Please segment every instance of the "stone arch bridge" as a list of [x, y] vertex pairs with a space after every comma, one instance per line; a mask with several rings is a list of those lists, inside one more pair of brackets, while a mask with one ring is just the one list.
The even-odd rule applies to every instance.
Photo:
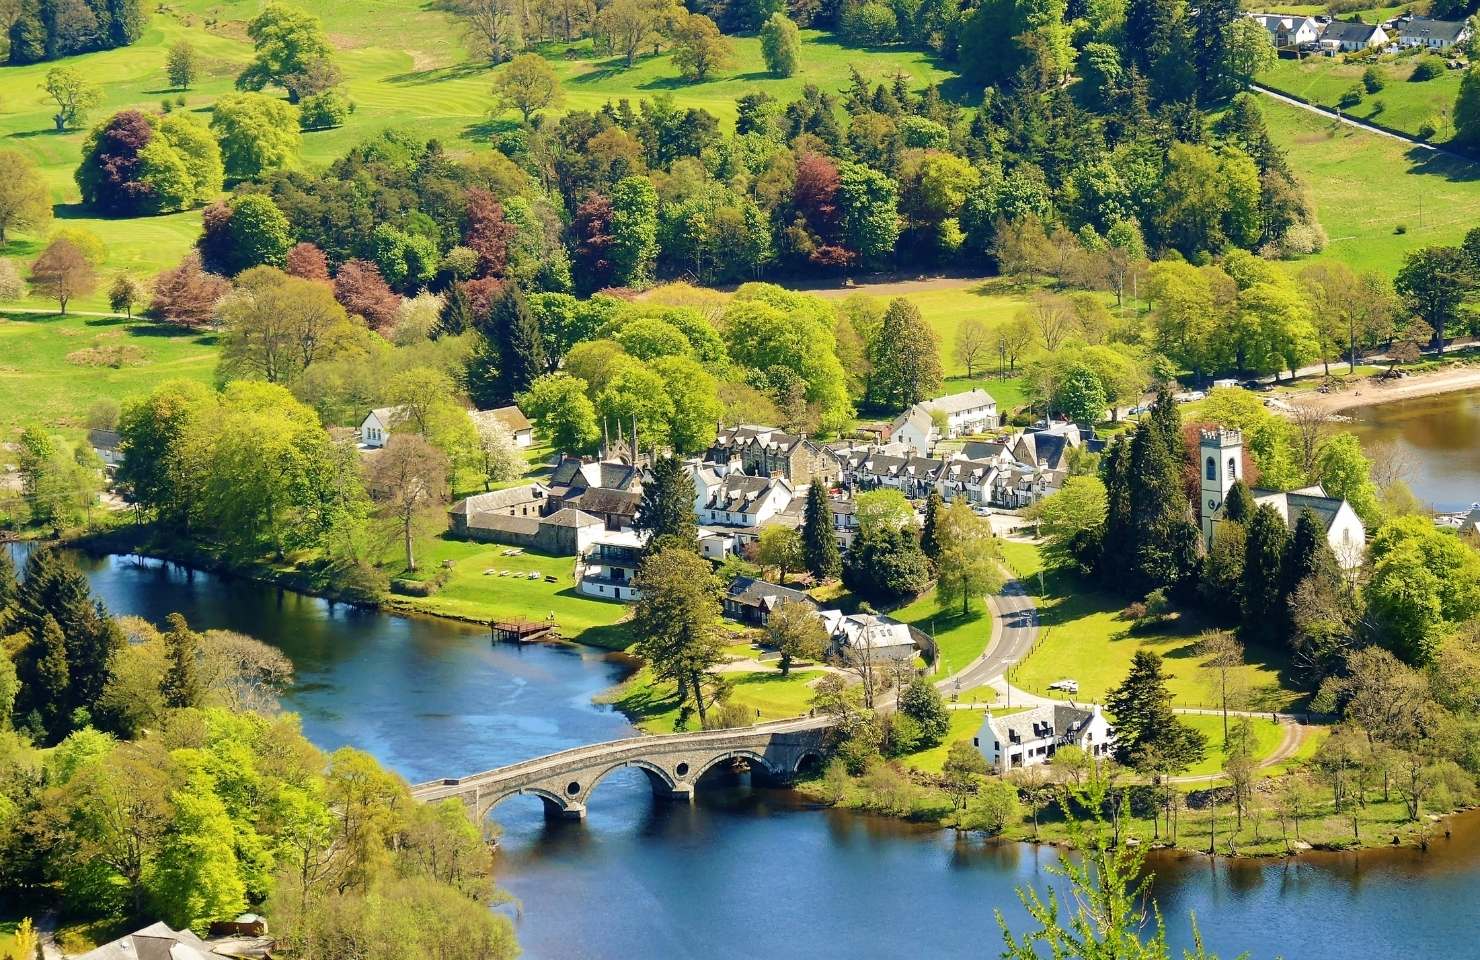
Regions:
[[657, 796], [691, 800], [696, 782], [707, 772], [725, 761], [744, 760], [779, 782], [789, 781], [810, 761], [820, 760], [827, 720], [809, 718], [747, 727], [656, 736], [643, 736], [583, 746], [456, 779], [437, 780], [412, 786], [412, 794], [417, 801], [434, 802], [454, 797], [464, 803], [470, 815], [480, 822], [501, 801], [515, 795], [538, 795], [549, 814], [579, 819], [585, 816], [587, 798], [604, 777], [619, 769], [636, 768], [645, 773]]

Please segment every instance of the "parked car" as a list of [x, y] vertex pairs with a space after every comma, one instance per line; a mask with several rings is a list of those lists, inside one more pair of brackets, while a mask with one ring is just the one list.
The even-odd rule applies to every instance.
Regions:
[[1077, 693], [1079, 688], [1076, 680], [1069, 679], [1062, 679], [1049, 685], [1048, 689], [1053, 690], [1058, 690], [1072, 694]]

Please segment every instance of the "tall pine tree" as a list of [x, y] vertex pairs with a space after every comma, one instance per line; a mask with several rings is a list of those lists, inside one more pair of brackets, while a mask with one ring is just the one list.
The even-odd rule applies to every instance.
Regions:
[[479, 408], [487, 409], [512, 404], [517, 395], [528, 390], [531, 383], [547, 371], [543, 334], [538, 316], [531, 311], [521, 289], [514, 282], [503, 286], [490, 301], [488, 315], [477, 327], [480, 335], [468, 367], [468, 389], [470, 397]]
[[198, 663], [200, 644], [200, 636], [190, 629], [184, 617], [178, 613], [171, 613], [167, 619], [169, 629], [164, 637], [167, 665], [166, 671], [161, 683], [161, 691], [166, 706], [173, 708], [186, 708], [199, 706], [203, 697]]
[[1271, 505], [1265, 504], [1256, 510], [1248, 525], [1241, 596], [1243, 631], [1247, 641], [1269, 644], [1280, 640], [1287, 620], [1285, 600], [1283, 568], [1289, 533], [1284, 521]]
[[32, 709], [42, 717], [49, 739], [53, 742], [62, 739], [70, 729], [71, 699], [71, 678], [63, 631], [54, 617], [46, 616], [39, 631], [32, 633], [27, 647], [29, 668], [20, 677]]
[[820, 581], [837, 577], [841, 571], [842, 563], [833, 528], [832, 519], [826, 491], [820, 482], [814, 482], [809, 486], [802, 530], [803, 555], [805, 567], [814, 578]]
[[697, 520], [694, 507], [696, 494], [695, 484], [686, 467], [676, 456], [660, 457], [653, 463], [649, 477], [645, 480], [641, 499], [634, 520], [635, 528], [649, 534], [647, 551], [651, 553], [671, 544], [693, 550], [697, 550]]
[[943, 498], [937, 490], [932, 489], [927, 498], [924, 513], [924, 519], [920, 542], [921, 551], [934, 563], [939, 560], [940, 546], [938, 539], [939, 525], [945, 506]]
[[1128, 588], [1136, 595], [1156, 589], [1177, 587], [1196, 579], [1200, 536], [1192, 521], [1191, 508], [1183, 483], [1182, 468], [1184, 457], [1180, 417], [1169, 391], [1163, 387], [1148, 416], [1137, 429], [1131, 441], [1127, 477], [1129, 509], [1126, 552], [1118, 557], [1106, 548], [1105, 557], [1130, 564]]

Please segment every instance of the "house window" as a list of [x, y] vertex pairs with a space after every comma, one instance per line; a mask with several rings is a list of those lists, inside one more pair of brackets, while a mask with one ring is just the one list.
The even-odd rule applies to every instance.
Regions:
[[975, 737], [973, 739], [973, 746], [979, 747], [980, 745], [979, 738]]
[[1216, 480], [1216, 463], [1214, 458], [1210, 456], [1206, 461], [1206, 480]]
[[1228, 477], [1237, 478], [1236, 460], [1235, 458], [1230, 457], [1228, 464]]

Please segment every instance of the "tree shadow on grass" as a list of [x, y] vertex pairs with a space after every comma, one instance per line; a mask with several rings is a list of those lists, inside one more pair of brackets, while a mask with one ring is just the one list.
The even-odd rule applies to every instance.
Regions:
[[474, 77], [491, 72], [495, 65], [486, 62], [466, 61], [461, 63], [422, 70], [416, 70], [388, 76], [384, 79], [389, 83], [401, 85], [428, 85]]
[[485, 142], [490, 141], [499, 136], [519, 130], [520, 124], [513, 119], [489, 117], [466, 126], [461, 133], [464, 138], [478, 142]]

